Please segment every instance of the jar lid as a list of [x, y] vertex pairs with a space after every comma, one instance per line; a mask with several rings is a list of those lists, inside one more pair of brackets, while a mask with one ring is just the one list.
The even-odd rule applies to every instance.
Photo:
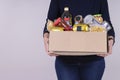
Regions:
[[96, 14], [92, 16], [98, 17], [101, 17], [103, 15], [101, 14]]

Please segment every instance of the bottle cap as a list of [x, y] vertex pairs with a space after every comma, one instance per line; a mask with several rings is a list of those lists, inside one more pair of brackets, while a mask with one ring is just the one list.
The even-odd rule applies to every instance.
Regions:
[[65, 6], [64, 11], [69, 11], [69, 9], [70, 8], [66, 7]]
[[103, 15], [101, 14], [96, 14], [92, 16], [98, 17], [101, 17]]

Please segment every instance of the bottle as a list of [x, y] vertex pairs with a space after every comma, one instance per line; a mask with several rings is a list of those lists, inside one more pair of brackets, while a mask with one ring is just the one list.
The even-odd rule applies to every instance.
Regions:
[[96, 21], [100, 23], [104, 22], [103, 21], [102, 15], [100, 14], [97, 14], [93, 15]]
[[61, 17], [69, 26], [72, 26], [72, 16], [70, 12], [69, 11], [69, 7], [65, 7], [64, 10], [63, 15], [62, 13]]

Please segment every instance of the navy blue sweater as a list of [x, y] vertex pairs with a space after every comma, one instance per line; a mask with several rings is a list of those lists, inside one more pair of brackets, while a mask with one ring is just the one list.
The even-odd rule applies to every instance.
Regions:
[[[71, 15], [72, 13], [73, 18], [77, 15], [82, 15], [84, 17], [89, 14], [93, 14], [91, 15], [98, 14], [102, 14], [103, 19], [107, 21], [112, 27], [112, 28], [109, 32], [108, 30], [108, 35], [111, 36], [115, 37], [115, 35], [113, 27], [110, 20], [109, 13], [108, 4], [107, 0], [51, 0], [51, 1], [48, 13], [47, 19], [49, 19], [53, 21], [62, 15], [63, 11], [64, 11], [64, 7], [69, 7], [70, 11]], [[46, 25], [45, 26], [44, 30], [43, 34], [44, 33], [48, 32]]]
[[[61, 16], [64, 11], [64, 7], [69, 7], [70, 11], [71, 15], [72, 13], [73, 18], [77, 15], [82, 15], [83, 17], [83, 19], [86, 15], [90, 14], [94, 15], [95, 14], [102, 14], [103, 19], [110, 23], [110, 24], [112, 27], [112, 28], [108, 33], [109, 36], [111, 36], [115, 37], [115, 35], [113, 27], [110, 20], [109, 13], [108, 4], [107, 0], [51, 0], [51, 1], [48, 13], [47, 19], [54, 21], [56, 19]], [[80, 56], [72, 57], [68, 56], [70, 57], [65, 57], [65, 59], [75, 60], [82, 59], [85, 61], [87, 61], [101, 58], [102, 57], [94, 56], [90, 56], [92, 57], [86, 56], [85, 55], [83, 59], [83, 55], [80, 59]], [[45, 25], [44, 32], [42, 33], [47, 33], [45, 32], [49, 33]], [[75, 58], [76, 59], [71, 59], [71, 58]]]

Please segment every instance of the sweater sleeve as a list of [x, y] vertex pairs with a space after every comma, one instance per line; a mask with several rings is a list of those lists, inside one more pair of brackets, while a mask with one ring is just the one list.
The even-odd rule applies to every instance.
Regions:
[[101, 0], [101, 4], [100, 13], [101, 13], [104, 20], [105, 20], [111, 25], [112, 29], [108, 31], [108, 36], [112, 36], [115, 37], [115, 34], [113, 26], [110, 19], [109, 12], [108, 1], [106, 0]]
[[58, 0], [51, 0], [48, 12], [46, 22], [44, 29], [43, 34], [45, 33], [49, 33], [49, 31], [47, 29], [47, 23], [48, 19], [53, 21], [59, 17], [60, 16], [59, 11], [59, 9]]

